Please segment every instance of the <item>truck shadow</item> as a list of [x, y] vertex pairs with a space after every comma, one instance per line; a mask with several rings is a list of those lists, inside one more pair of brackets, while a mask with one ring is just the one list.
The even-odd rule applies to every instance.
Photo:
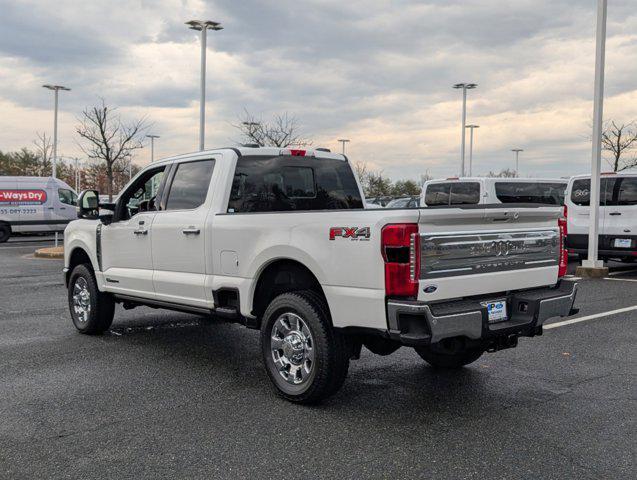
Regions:
[[402, 348], [389, 357], [380, 357], [365, 351], [360, 360], [351, 362], [349, 376], [340, 392], [322, 404], [310, 407], [294, 405], [275, 396], [262, 364], [258, 332], [247, 330], [242, 326], [184, 314], [136, 315], [124, 322], [116, 322], [108, 334], [108, 341], [134, 346], [141, 361], [161, 361], [171, 369], [163, 374], [171, 377], [164, 380], [159, 376], [156, 381], [174, 381], [180, 378], [186, 383], [189, 377], [197, 376], [201, 390], [190, 394], [206, 396], [211, 394], [206, 389], [218, 391], [219, 384], [223, 385], [224, 392], [215, 397], [215, 402], [234, 401], [238, 397], [255, 409], [298, 410], [311, 417], [319, 417], [327, 413], [339, 416], [342, 422], [366, 422], [378, 414], [400, 426], [439, 424], [441, 418], [479, 418], [510, 407], [528, 405], [529, 399], [545, 400], [553, 396], [538, 382], [535, 389], [528, 376], [524, 382], [512, 380], [515, 373], [506, 374], [506, 364], [481, 359], [470, 366], [454, 371], [442, 371], [431, 368], [409, 348]]

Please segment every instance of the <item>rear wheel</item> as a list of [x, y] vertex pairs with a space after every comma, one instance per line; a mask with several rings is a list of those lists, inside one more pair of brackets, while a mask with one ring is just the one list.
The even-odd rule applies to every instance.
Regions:
[[312, 290], [292, 293], [285, 293], [274, 298], [264, 313], [261, 329], [261, 341], [262, 353], [266, 371], [278, 394], [291, 401], [304, 404], [317, 403], [334, 394], [342, 385], [347, 375], [351, 350], [345, 336], [331, 326], [328, 309], [323, 299]]
[[456, 369], [469, 364], [477, 360], [484, 352], [483, 348], [465, 346], [460, 342], [452, 341], [456, 339], [448, 339], [451, 341], [443, 341], [433, 345], [414, 348], [421, 358], [434, 367], [448, 369]]
[[10, 238], [11, 234], [11, 226], [5, 223], [0, 223], [0, 243], [4, 243], [5, 242]]
[[68, 287], [68, 301], [71, 315], [74, 325], [81, 333], [88, 334], [100, 334], [109, 328], [112, 322], [114, 315], [115, 303], [112, 295], [105, 293], [99, 291], [91, 268], [88, 265], [82, 264], [75, 267], [70, 275]]

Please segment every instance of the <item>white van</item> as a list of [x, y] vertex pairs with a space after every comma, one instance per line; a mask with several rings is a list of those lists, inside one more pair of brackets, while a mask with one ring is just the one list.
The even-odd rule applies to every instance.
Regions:
[[63, 231], [68, 222], [77, 218], [76, 207], [77, 194], [69, 185], [57, 178], [48, 177], [0, 176], [0, 242], [6, 242], [13, 233], [27, 233]]
[[505, 178], [468, 177], [454, 178], [427, 181], [423, 186], [421, 194], [421, 206], [461, 205], [482, 204], [513, 203], [563, 205], [566, 187], [568, 180], [564, 179]]
[[[599, 235], [598, 251], [600, 259], [617, 258], [624, 261], [633, 261], [637, 259], [637, 173], [629, 174], [603, 173], [601, 177], [600, 190]], [[567, 238], [566, 242], [569, 252], [578, 254], [582, 258], [587, 258], [590, 208], [590, 175], [579, 175], [570, 179], [566, 192], [565, 213], [567, 220]]]

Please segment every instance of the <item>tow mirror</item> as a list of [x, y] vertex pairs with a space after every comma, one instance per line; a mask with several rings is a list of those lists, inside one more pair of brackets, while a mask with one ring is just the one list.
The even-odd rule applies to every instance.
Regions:
[[77, 210], [78, 218], [94, 220], [99, 218], [99, 194], [97, 190], [85, 190], [80, 193], [77, 202]]

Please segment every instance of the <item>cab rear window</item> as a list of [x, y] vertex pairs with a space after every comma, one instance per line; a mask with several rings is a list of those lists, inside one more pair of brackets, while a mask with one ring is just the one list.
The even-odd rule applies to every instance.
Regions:
[[231, 213], [248, 212], [269, 212], [303, 210], [330, 210], [363, 208], [363, 203], [357, 183], [349, 164], [341, 160], [305, 157], [300, 158], [287, 156], [266, 157], [262, 156], [245, 156], [238, 159], [227, 210]]
[[425, 192], [425, 203], [429, 206], [464, 205], [478, 204], [480, 199], [480, 183], [476, 182], [450, 182], [448, 183], [437, 183], [428, 185]]

